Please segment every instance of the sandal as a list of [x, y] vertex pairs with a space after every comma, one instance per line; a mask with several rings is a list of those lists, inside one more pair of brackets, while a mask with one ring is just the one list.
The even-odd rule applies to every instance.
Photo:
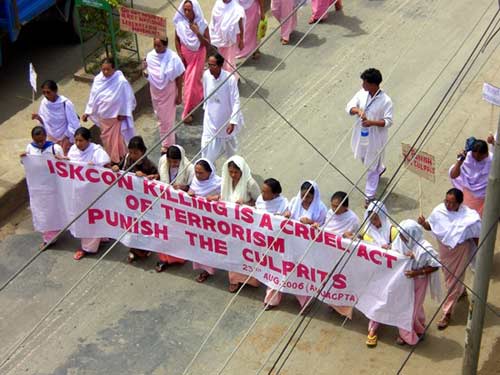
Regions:
[[458, 300], [460, 300], [464, 298], [467, 298], [467, 291], [465, 288], [464, 291], [461, 295]]
[[78, 249], [75, 253], [73, 257], [75, 261], [76, 260], [79, 260], [86, 256], [87, 254], [84, 250], [80, 249]]
[[184, 119], [183, 118], [183, 123], [186, 124], [191, 124], [193, 121], [193, 116], [189, 115], [191, 116], [189, 116]]
[[43, 243], [39, 245], [39, 249], [40, 251], [44, 251], [46, 250], [45, 246], [46, 247], [48, 243], [47, 242], [43, 242]]
[[239, 289], [241, 284], [237, 283], [238, 284], [229, 284], [228, 292], [229, 291], [231, 293], [236, 293]]
[[366, 343], [367, 346], [372, 348], [377, 346], [378, 340], [377, 334], [373, 335], [368, 334], [367, 336]]
[[281, 44], [284, 45], [288, 45], [289, 44], [289, 40], [287, 40], [282, 38], [281, 40]]
[[210, 274], [206, 271], [202, 271], [195, 280], [199, 283], [202, 283], [206, 281], [210, 276]]
[[168, 266], [168, 263], [164, 262], [157, 262], [155, 268], [156, 272], [160, 273], [166, 270]]
[[396, 340], [396, 344], [402, 346], [406, 345], [406, 342], [399, 336], [397, 336]]
[[449, 324], [450, 320], [450, 316], [449, 314], [445, 314], [440, 320], [437, 325], [437, 327], [439, 330], [443, 330], [447, 328]]
[[131, 251], [129, 251], [127, 259], [128, 263], [131, 263], [135, 261], [136, 259], [136, 255]]
[[268, 311], [274, 308], [276, 306], [264, 303], [264, 310], [267, 311]]
[[319, 20], [314, 18], [314, 17], [311, 17], [308, 22], [308, 24], [313, 24], [317, 22]]
[[259, 51], [255, 51], [252, 56], [252, 59], [255, 60], [259, 60], [261, 56], [261, 53]]

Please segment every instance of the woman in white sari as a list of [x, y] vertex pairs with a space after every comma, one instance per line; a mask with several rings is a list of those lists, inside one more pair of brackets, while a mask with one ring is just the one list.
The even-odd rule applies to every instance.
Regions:
[[[287, 198], [282, 196], [282, 188], [280, 182], [274, 178], [270, 178], [265, 180], [261, 188], [261, 193], [256, 201], [256, 209], [261, 210], [273, 215], [283, 215], [285, 212], [288, 205], [288, 201]], [[264, 305], [267, 311], [281, 303], [282, 295], [283, 294], [272, 288], [268, 287], [266, 290], [266, 295], [264, 301]]]
[[[88, 129], [82, 127], [77, 129], [74, 136], [75, 144], [70, 149], [66, 158], [72, 162], [76, 162], [103, 167], [109, 164], [111, 161], [109, 156], [101, 146], [90, 141], [91, 135]], [[74, 255], [74, 260], [79, 260], [90, 253], [92, 254], [97, 253], [101, 240], [101, 238], [81, 238], [81, 248], [77, 249]]]
[[[159, 172], [161, 181], [171, 185], [177, 190], [188, 191], [194, 177], [194, 167], [185, 155], [185, 151], [183, 147], [179, 145], [172, 145], [167, 150], [166, 154], [162, 155], [159, 161]], [[158, 253], [159, 260], [157, 263], [155, 268], [157, 272], [162, 272], [171, 264], [181, 264], [185, 263], [185, 260], [168, 254]]]
[[[207, 159], [201, 158], [196, 161], [194, 169], [195, 173], [194, 177], [189, 189], [188, 194], [191, 196], [198, 196], [203, 197], [210, 201], [217, 200], [221, 189], [221, 178], [216, 173], [215, 165]], [[202, 271], [196, 279], [197, 282], [202, 283], [207, 280], [210, 276], [215, 274], [215, 268], [195, 262], [193, 262], [193, 270], [201, 269]]]
[[56, 143], [61, 146], [65, 155], [68, 153], [69, 149], [74, 142], [74, 133], [80, 126], [80, 122], [75, 110], [73, 103], [67, 98], [58, 94], [58, 86], [53, 80], [48, 80], [43, 83], [41, 87], [44, 98], [41, 102], [38, 113], [32, 115], [32, 119], [38, 121], [46, 130], [48, 140]]
[[[364, 217], [365, 227], [362, 229], [361, 234], [362, 239], [383, 249], [390, 249], [392, 242], [396, 239], [398, 232], [396, 227], [392, 225], [387, 215], [387, 210], [385, 206], [382, 202], [374, 200], [370, 202], [365, 212]], [[368, 333], [366, 341], [366, 345], [369, 347], [375, 347], [378, 342], [377, 330], [381, 324], [373, 320], [369, 320]]]
[[[224, 201], [251, 206], [254, 206], [260, 192], [260, 188], [252, 176], [250, 168], [244, 159], [240, 156], [234, 155], [225, 162], [222, 171], [222, 182], [220, 199]], [[229, 272], [229, 292], [235, 293], [239, 288], [247, 279], [247, 275], [235, 272]], [[260, 284], [256, 278], [250, 278], [246, 284], [256, 287]]]
[[[303, 224], [318, 226], [322, 226], [325, 222], [327, 212], [327, 208], [321, 200], [319, 187], [315, 181], [308, 180], [303, 182], [298, 193], [290, 202], [284, 215], [286, 217], [300, 222]], [[302, 308], [308, 301], [312, 297], [300, 295], [295, 295]]]

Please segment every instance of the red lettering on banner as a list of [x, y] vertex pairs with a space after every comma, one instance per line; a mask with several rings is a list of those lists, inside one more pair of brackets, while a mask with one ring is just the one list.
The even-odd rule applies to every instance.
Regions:
[[387, 267], [389, 268], [393, 268], [393, 261], [397, 261], [397, 257], [394, 256], [389, 254], [390, 253], [383, 253], [384, 256], [387, 260]]
[[97, 209], [89, 209], [88, 212], [88, 220], [89, 224], [94, 224], [98, 221], [103, 219], [104, 218], [104, 214], [101, 210]]
[[84, 181], [84, 179], [82, 175], [81, 174], [82, 169], [83, 171], [83, 166], [79, 165], [77, 166], [70, 164], [69, 167], [69, 178], [74, 180], [77, 179], [80, 181]]
[[272, 231], [273, 230], [271, 217], [269, 214], [265, 213], [264, 213], [259, 224], [259, 227], [268, 229]]
[[357, 254], [358, 257], [360, 257], [364, 258], [369, 261], [370, 260], [368, 254], [366, 246], [363, 244], [359, 244]]
[[168, 227], [157, 223], [153, 223], [148, 220], [138, 220], [132, 217], [110, 210], [101, 210], [92, 208], [87, 211], [88, 223], [92, 225], [104, 220], [107, 225], [114, 227], [118, 227], [131, 233], [138, 234], [145, 236], [149, 236], [153, 235], [155, 238], [166, 241], [168, 240]]
[[[156, 184], [152, 181], [144, 178], [143, 181], [143, 190], [144, 194], [151, 195], [155, 197], [158, 197], [158, 194], [155, 188], [156, 188]], [[167, 193], [168, 195], [168, 191], [167, 189]]]
[[208, 251], [223, 255], [227, 255], [227, 244], [224, 240], [216, 239], [210, 237], [188, 231], [185, 231], [185, 233], [189, 238], [189, 242], [191, 246], [199, 247], [202, 250], [208, 250]]
[[[285, 219], [286, 220], [282, 220], [280, 224], [280, 228], [284, 234], [293, 235], [293, 222]], [[291, 226], [292, 228], [290, 229], [289, 227]]]
[[372, 250], [371, 252], [370, 250], [369, 256], [370, 258], [373, 263], [378, 265], [382, 264], [382, 263], [378, 257], [380, 257], [382, 254], [382, 252], [378, 250]]
[[[97, 183], [99, 182], [99, 178], [98, 177], [99, 173], [97, 170], [93, 169], [88, 169], [86, 173], [87, 180], [93, 183]], [[94, 175], [97, 175], [95, 178]]]
[[127, 195], [125, 199], [126, 204], [129, 209], [133, 210], [137, 210], [139, 207], [139, 200], [133, 195]]
[[55, 170], [53, 164], [51, 160], [47, 160], [47, 165], [49, 169], [49, 173], [51, 174], [55, 174]]
[[345, 289], [347, 286], [347, 279], [345, 275], [341, 274], [336, 274], [332, 276], [333, 283], [333, 287], [337, 289]]

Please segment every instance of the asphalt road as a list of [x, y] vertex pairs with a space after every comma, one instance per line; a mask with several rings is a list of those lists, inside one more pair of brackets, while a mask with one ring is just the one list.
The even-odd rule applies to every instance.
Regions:
[[[384, 88], [394, 100], [395, 112], [394, 138], [386, 150], [389, 177], [400, 161], [400, 143], [413, 141], [470, 52], [481, 31], [496, 10], [497, 1], [429, 0], [416, 2], [408, 0], [367, 1], [354, 0], [346, 3], [344, 12], [331, 15], [328, 21], [313, 30], [259, 91], [289, 122], [353, 182], [362, 177], [361, 165], [353, 159], [349, 147], [351, 118], [344, 113], [344, 105], [360, 87], [359, 73], [367, 67], [378, 67], [384, 74]], [[0, 370], [4, 374], [181, 374], [232, 295], [226, 292], [227, 280], [223, 271], [202, 286], [194, 282], [195, 274], [189, 264], [172, 268], [160, 276], [153, 271], [154, 258], [131, 266], [125, 262], [126, 250], [120, 246], [113, 251], [33, 333], [31, 337]], [[317, 179], [324, 203], [335, 190], [351, 190], [351, 184], [330, 166], [259, 97], [250, 97], [251, 90], [264, 79], [307, 31], [309, 11], [307, 7], [299, 12], [299, 26], [290, 46], [281, 47], [278, 36], [262, 47], [262, 60], [243, 66], [241, 88], [246, 126], [241, 136], [240, 154], [246, 158], [258, 178], [275, 177], [282, 181], [286, 196], [293, 197], [303, 179]], [[367, 320], [358, 313], [342, 327], [343, 320], [322, 305], [280, 374], [391, 374], [396, 372], [410, 349], [394, 345], [396, 330], [390, 327], [381, 328], [379, 346], [373, 351], [365, 347]], [[79, 243], [67, 235], [40, 257], [19, 278], [0, 294], [0, 364], [19, 339], [25, 336], [62, 296], [97, 261], [93, 256], [76, 263], [70, 256]], [[485, 137], [495, 124], [498, 110], [493, 110], [480, 99], [482, 81], [497, 83], [500, 55], [496, 50], [498, 38], [488, 48], [471, 71], [425, 149], [435, 155], [439, 168], [435, 183], [422, 181], [422, 212], [427, 213], [442, 200], [445, 191], [450, 185], [445, 173], [463, 142], [470, 135]], [[403, 374], [420, 374], [425, 370], [439, 375], [460, 373], [467, 305], [464, 301], [459, 304], [451, 326], [445, 331], [439, 331], [433, 326], [408, 363]], [[192, 369], [194, 374], [215, 373], [260, 311], [264, 290], [248, 288], [237, 298]], [[299, 310], [294, 298], [286, 298], [282, 306], [263, 315], [224, 373], [229, 374], [254, 374]], [[31, 231], [28, 210], [10, 223], [0, 244], [0, 285], [35, 252], [41, 236]], [[406, 172], [387, 201], [388, 208], [398, 220], [417, 217], [419, 211], [419, 181], [414, 175]], [[497, 351], [500, 329], [498, 316], [487, 313], [482, 355], [482, 374], [494, 374], [498, 369]], [[193, 126], [182, 128], [177, 137], [193, 156], [199, 149], [200, 115]], [[158, 136], [151, 110], [146, 108], [137, 120], [137, 126], [150, 144]], [[500, 256], [497, 252], [490, 293], [490, 304], [499, 311]], [[351, 207], [361, 216], [361, 196], [354, 192], [351, 197]], [[428, 299], [425, 306], [428, 317], [435, 311], [437, 303]]]

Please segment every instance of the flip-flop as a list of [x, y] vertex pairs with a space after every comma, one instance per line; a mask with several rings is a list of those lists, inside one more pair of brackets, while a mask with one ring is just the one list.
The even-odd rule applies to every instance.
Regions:
[[376, 347], [378, 342], [378, 338], [377, 335], [367, 335], [366, 344], [368, 347], [372, 348]]
[[402, 346], [406, 345], [406, 342], [399, 336], [397, 336], [396, 340], [396, 344]]
[[447, 328], [449, 326], [450, 320], [450, 315], [446, 314], [440, 320], [437, 325], [437, 327], [439, 330], [443, 330]]
[[168, 266], [168, 263], [164, 262], [157, 262], [157, 263], [155, 268], [156, 272], [160, 273], [166, 270]]
[[195, 280], [199, 283], [202, 283], [206, 281], [210, 276], [210, 274], [206, 271], [202, 271]]
[[231, 293], [235, 293], [239, 290], [240, 286], [240, 284], [238, 283], [236, 284], [229, 284], [228, 291]]
[[75, 253], [73, 257], [75, 261], [76, 260], [79, 260], [86, 256], [87, 254], [84, 250], [80, 249], [78, 249]]
[[275, 306], [276, 308], [276, 306], [264, 303], [264, 310], [267, 311], [268, 311], [274, 308]]

